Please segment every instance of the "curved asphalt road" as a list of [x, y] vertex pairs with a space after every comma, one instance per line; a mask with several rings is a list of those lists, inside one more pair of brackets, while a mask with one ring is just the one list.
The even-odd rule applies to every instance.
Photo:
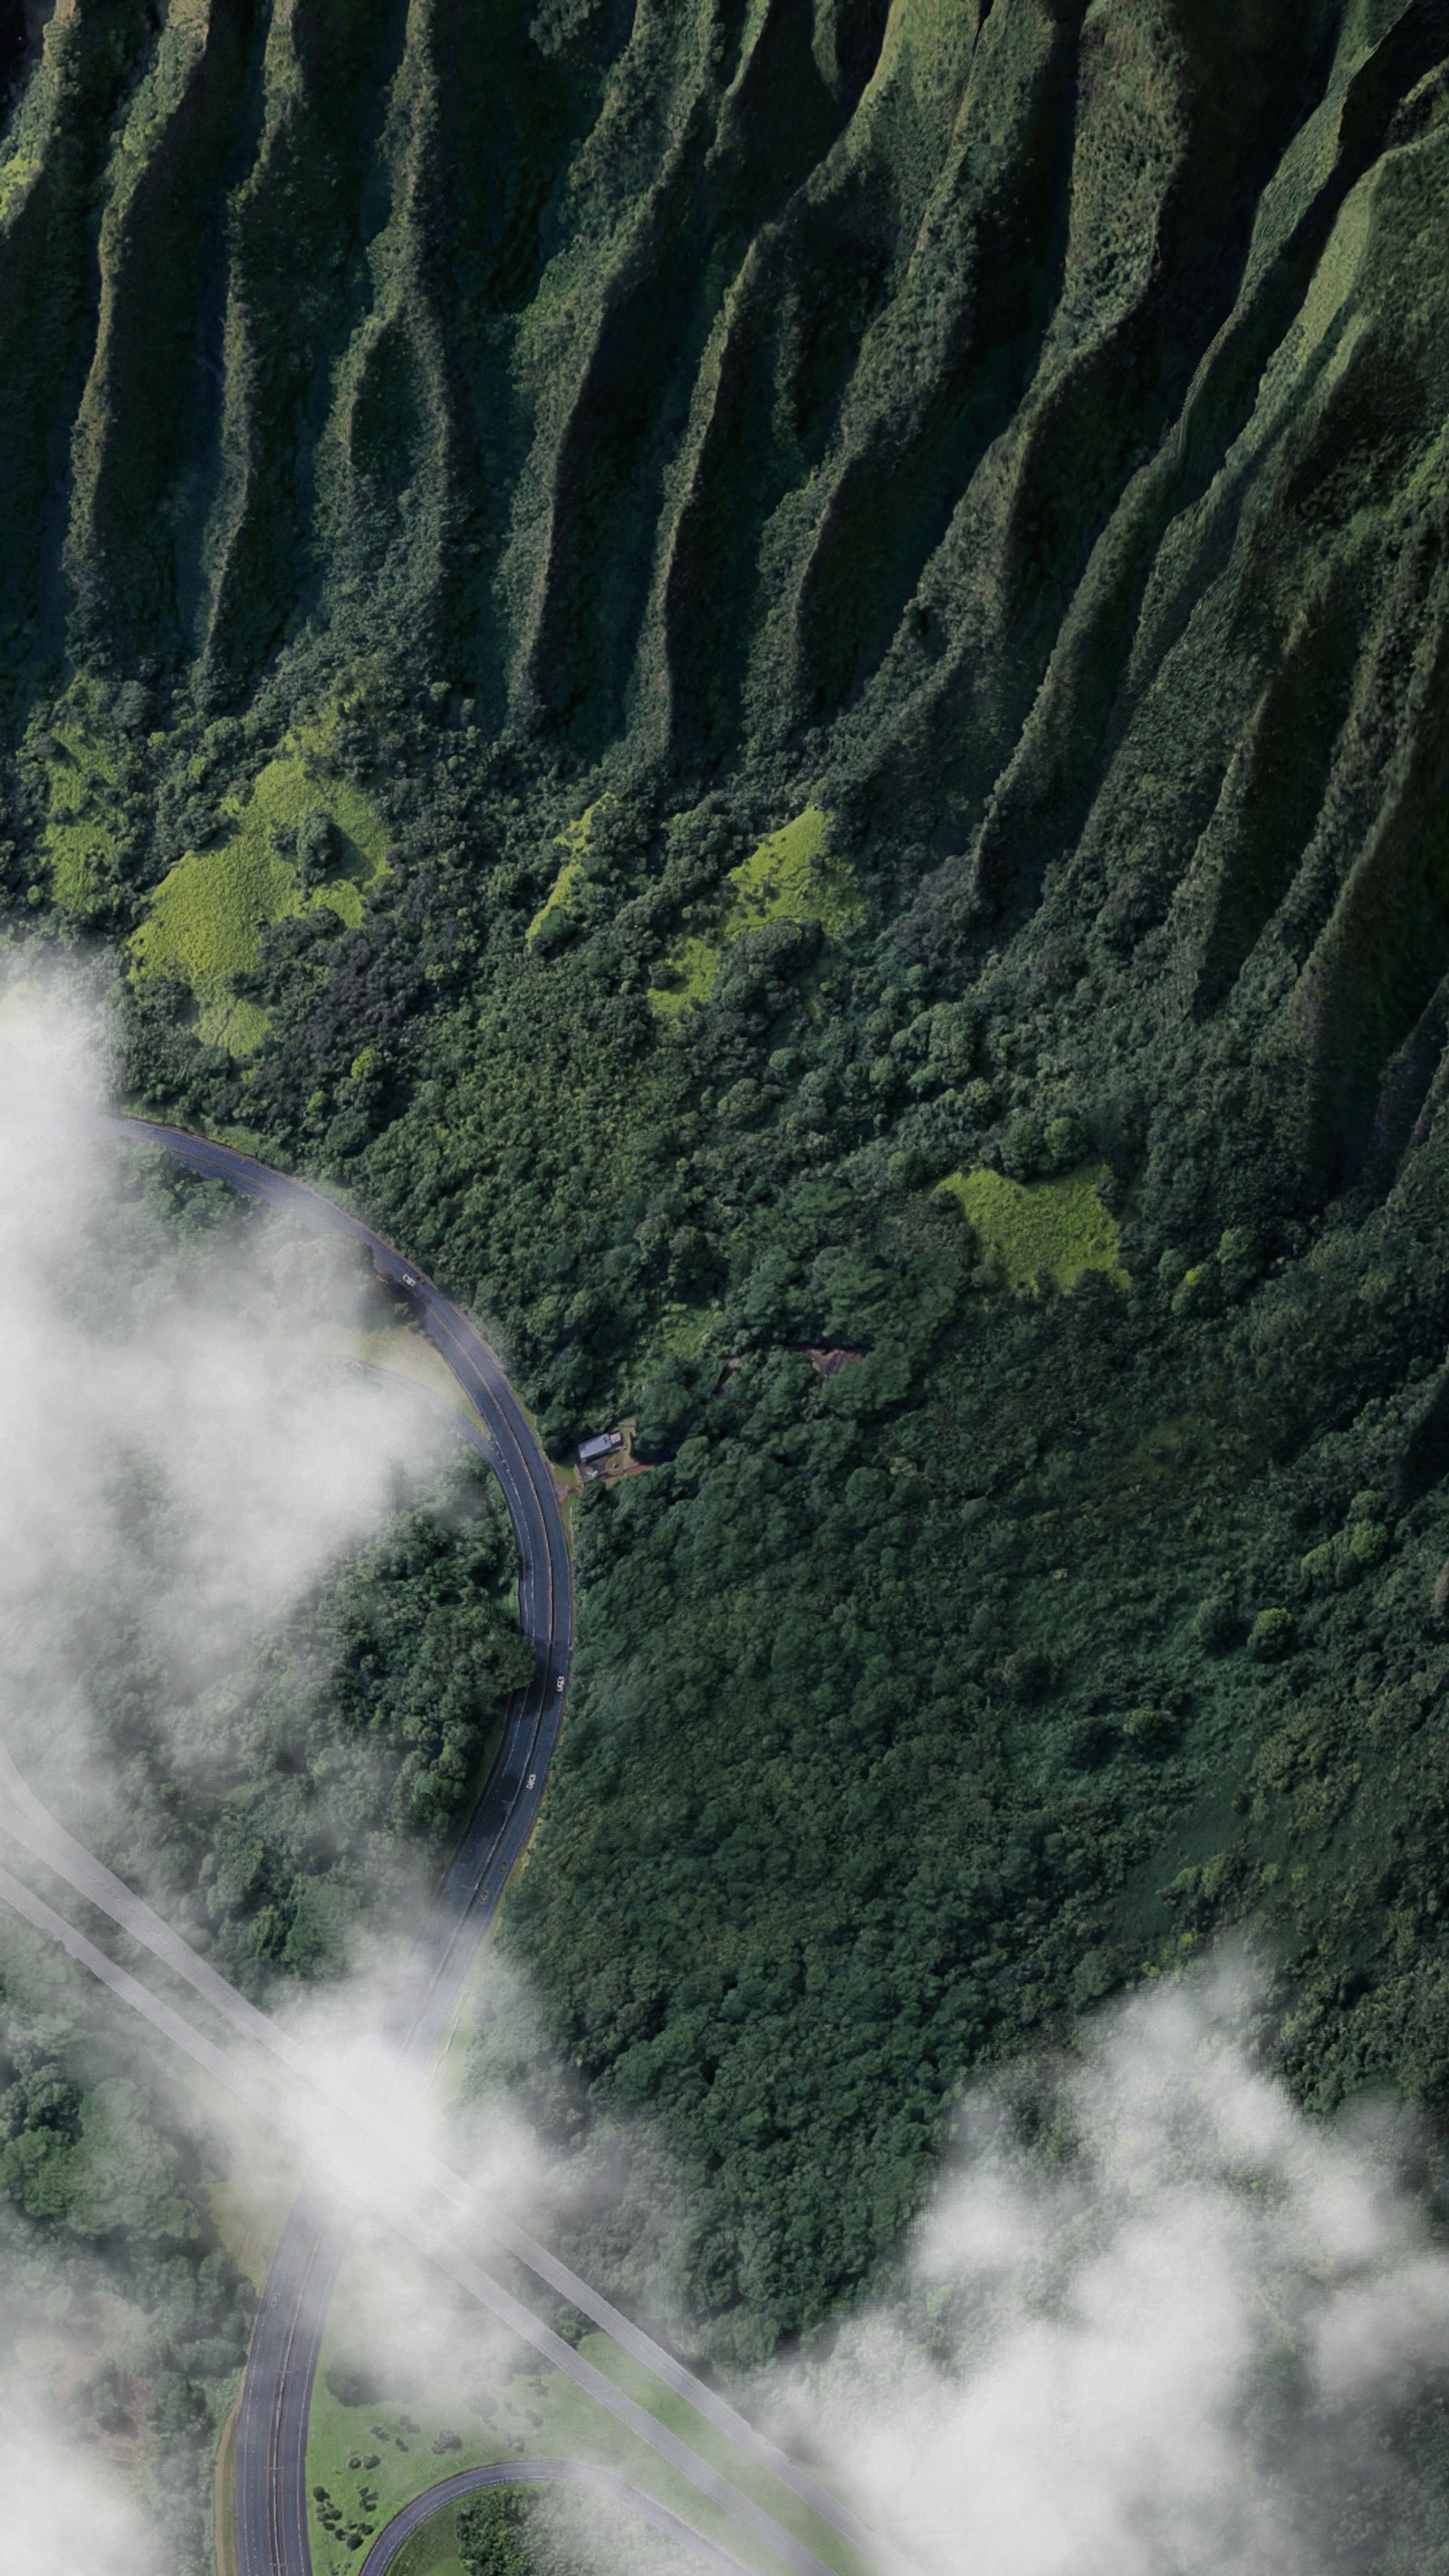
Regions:
[[[346, 1235], [367, 1245], [379, 1276], [404, 1290], [410, 1306], [486, 1427], [481, 1446], [501, 1485], [519, 1553], [519, 1624], [537, 1659], [534, 1680], [507, 1711], [503, 1743], [477, 1809], [451, 1860], [422, 1948], [417, 2009], [408, 2041], [421, 2064], [446, 2026], [471, 1965], [536, 1821], [560, 1724], [572, 1636], [571, 1565], [558, 1491], [496, 1354], [461, 1311], [387, 1241], [312, 1187], [235, 1149], [156, 1122], [116, 1116], [104, 1124], [127, 1143], [161, 1146], [201, 1176], [220, 1179], [284, 1212], [314, 1233]], [[235, 2531], [239, 2576], [311, 2576], [305, 2451], [312, 2391], [330, 2299], [345, 2243], [323, 2206], [304, 2190], [288, 2217], [265, 2283], [243, 2383], [235, 2447]]]
[[[287, 1210], [318, 1232], [346, 1233], [367, 1243], [380, 1274], [401, 1284], [488, 1429], [480, 1444], [497, 1470], [519, 1538], [521, 1614], [541, 1659], [535, 1682], [512, 1706], [499, 1761], [448, 1872], [424, 1947], [420, 1998], [408, 2040], [420, 2063], [446, 2024], [475, 1951], [533, 1823], [558, 1730], [572, 1609], [563, 1521], [550, 1476], [495, 1355], [471, 1325], [391, 1245], [307, 1186], [230, 1149], [152, 1122], [111, 1117], [99, 1122], [124, 1141], [162, 1145], [201, 1173], [226, 1180]], [[322, 2211], [298, 2202], [272, 2265], [249, 2361], [238, 2443], [237, 2535], [244, 2576], [310, 2576], [305, 2477], [306, 2422], [318, 2346], [339, 2250]], [[403, 2160], [777, 2478], [881, 2567], [900, 2571], [907, 2563], [841, 2501], [529, 2235], [489, 2208], [433, 2157], [403, 2148]], [[642, 2438], [803, 2576], [829, 2576], [821, 2560], [557, 2336], [407, 2204], [369, 2193], [380, 2214]], [[50, 1818], [0, 1751], [12, 1798], [6, 1829], [221, 2011], [231, 2025], [291, 2063], [301, 2052]], [[275, 2124], [309, 2144], [223, 2052], [3, 1872], [3, 1896]], [[393, 2124], [363, 2114], [363, 2126], [384, 2136]]]
[[[356, 2176], [370, 2211], [610, 2413], [798, 2576], [833, 2576], [830, 2566], [664, 2424], [548, 2327], [457, 2245], [453, 2229], [430, 2220], [406, 2198], [369, 2177]], [[53, 1940], [258, 2115], [311, 2155], [318, 2142], [305, 2114], [278, 2100], [233, 2058], [70, 1924], [25, 1884], [0, 1867], [0, 1900]]]
[[536, 2483], [581, 2485], [611, 2498], [725, 2576], [751, 2576], [743, 2563], [640, 2488], [636, 2488], [616, 2472], [588, 2462], [523, 2459], [455, 2472], [403, 2507], [377, 2537], [362, 2564], [358, 2576], [384, 2576], [412, 2535], [435, 2513], [489, 2487]]

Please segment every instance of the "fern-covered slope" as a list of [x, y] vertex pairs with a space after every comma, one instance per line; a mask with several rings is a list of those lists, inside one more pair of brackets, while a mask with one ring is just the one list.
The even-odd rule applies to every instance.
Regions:
[[1440, 848], [1445, 229], [1449, 23], [1437, 0], [994, 0], [716, 0], [474, 8], [449, 0], [70, 1], [16, 63], [0, 161], [3, 663], [14, 714], [61, 654], [236, 705], [302, 634], [347, 670], [384, 635], [479, 709], [585, 763], [621, 744], [698, 784], [779, 753], [831, 803], [950, 872], [930, 899], [959, 925], [1111, 919], [1156, 944], [1190, 1017], [1246, 1010], [1294, 1089], [1293, 1151], [1321, 1170], [1367, 1150], [1379, 1089], [1436, 988], [1445, 904]]

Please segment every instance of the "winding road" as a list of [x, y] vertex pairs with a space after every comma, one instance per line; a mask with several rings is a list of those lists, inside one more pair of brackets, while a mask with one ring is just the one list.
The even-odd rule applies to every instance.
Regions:
[[652, 2497], [607, 2468], [588, 2462], [526, 2459], [457, 2471], [400, 2509], [374, 2541], [359, 2569], [359, 2576], [384, 2576], [408, 2541], [435, 2513], [487, 2488], [522, 2484], [575, 2485], [609, 2497], [724, 2576], [749, 2576], [742, 2563]]
[[[422, 2000], [409, 2039], [421, 2064], [443, 2031], [537, 1817], [560, 1724], [572, 1637], [572, 1583], [568, 1542], [557, 1490], [497, 1355], [464, 1315], [390, 1243], [313, 1188], [235, 1149], [158, 1123], [119, 1117], [107, 1123], [125, 1142], [162, 1146], [189, 1168], [264, 1201], [316, 1233], [345, 1235], [366, 1245], [378, 1275], [400, 1290], [486, 1428], [479, 1444], [499, 1480], [519, 1551], [519, 1623], [537, 1661], [534, 1679], [507, 1711], [503, 1743], [480, 1803], [450, 1863], [424, 1944]], [[235, 2447], [235, 2537], [239, 2576], [311, 2576], [305, 2449], [312, 2392], [330, 2298], [346, 2240], [317, 2198], [304, 2191], [288, 2217], [264, 2286], [241, 2396]]]
[[[422, 1944], [405, 2048], [419, 2075], [455, 2009], [465, 1978], [535, 1821], [559, 1731], [571, 1641], [573, 1588], [558, 1491], [497, 1356], [469, 1320], [385, 1239], [307, 1185], [237, 1150], [155, 1122], [114, 1116], [99, 1122], [124, 1143], [160, 1146], [202, 1175], [219, 1179], [286, 1212], [314, 1232], [347, 1235], [367, 1245], [379, 1275], [400, 1287], [485, 1427], [475, 1438], [499, 1478], [519, 1548], [519, 1618], [537, 1659], [534, 1681], [508, 1708], [502, 1747], [478, 1808], [450, 1863]], [[305, 2191], [289, 2216], [264, 2289], [238, 2413], [235, 2521], [240, 2576], [311, 2576], [305, 2467], [307, 2423], [319, 2347], [344, 2238], [332, 2207]], [[901, 2557], [844, 2504], [547, 2250], [490, 2206], [387, 2117], [323, 2082], [319, 2090], [391, 2158], [563, 2297], [882, 2569], [903, 2570]], [[406, 2196], [369, 2184], [369, 2205], [800, 2576], [831, 2576], [816, 2553], [545, 2325]], [[316, 2089], [317, 2071], [283, 2030], [249, 2003], [49, 1816], [1, 1753], [5, 1831], [197, 1992], [243, 2038], [260, 2044]], [[0, 1871], [0, 1897], [62, 1945], [283, 2133], [312, 2148], [317, 2133], [171, 2006], [111, 1960], [6, 1871]], [[676, 2516], [680, 2532], [716, 2564], [738, 2564]]]

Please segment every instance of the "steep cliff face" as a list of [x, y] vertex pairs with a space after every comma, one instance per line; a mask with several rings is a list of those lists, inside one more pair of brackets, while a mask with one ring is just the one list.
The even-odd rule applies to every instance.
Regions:
[[1397, 1156], [1437, 1063], [1449, 920], [1442, 824], [1449, 10], [1434, 0], [813, 0], [275, 0], [66, 0], [0, 24], [11, 98], [0, 151], [0, 652], [13, 720], [63, 659], [235, 709], [302, 639], [343, 677], [380, 652], [468, 697], [485, 731], [539, 738], [550, 761], [662, 763], [677, 798], [752, 772], [800, 782], [853, 828], [890, 911], [927, 875], [917, 930], [961, 977], [1016, 930], [1140, 961], [1152, 990], [1115, 1007], [1177, 1018], [1194, 1060], [1246, 1051], [1273, 1071], [1275, 1149], [1310, 1191]]

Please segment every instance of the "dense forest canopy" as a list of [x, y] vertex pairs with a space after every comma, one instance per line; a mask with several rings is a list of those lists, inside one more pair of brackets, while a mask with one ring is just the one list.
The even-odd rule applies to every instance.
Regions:
[[[962, 2079], [1240, 1924], [1279, 1977], [1272, 2046], [1313, 2105], [1389, 2080], [1438, 2112], [1449, 2094], [1449, 1960], [1441, 1906], [1449, 1471], [1444, 367], [1449, 14], [1433, 0], [329, 0], [84, 0], [11, 24], [0, 170], [0, 652], [8, 937], [106, 952], [136, 1100], [241, 1135], [343, 1189], [495, 1326], [552, 1450], [628, 1416], [644, 1472], [581, 1503], [579, 1678], [548, 1809], [508, 1931], [544, 2002], [514, 2067], [562, 2138], [647, 2106], [690, 2181], [692, 2225], [651, 2290], [620, 2226], [611, 2259], [723, 2364], [748, 2364], [859, 2293], [920, 2203]], [[421, 1541], [399, 1532], [372, 1571], [406, 1594]], [[386, 1666], [395, 1628], [341, 1599]]]

